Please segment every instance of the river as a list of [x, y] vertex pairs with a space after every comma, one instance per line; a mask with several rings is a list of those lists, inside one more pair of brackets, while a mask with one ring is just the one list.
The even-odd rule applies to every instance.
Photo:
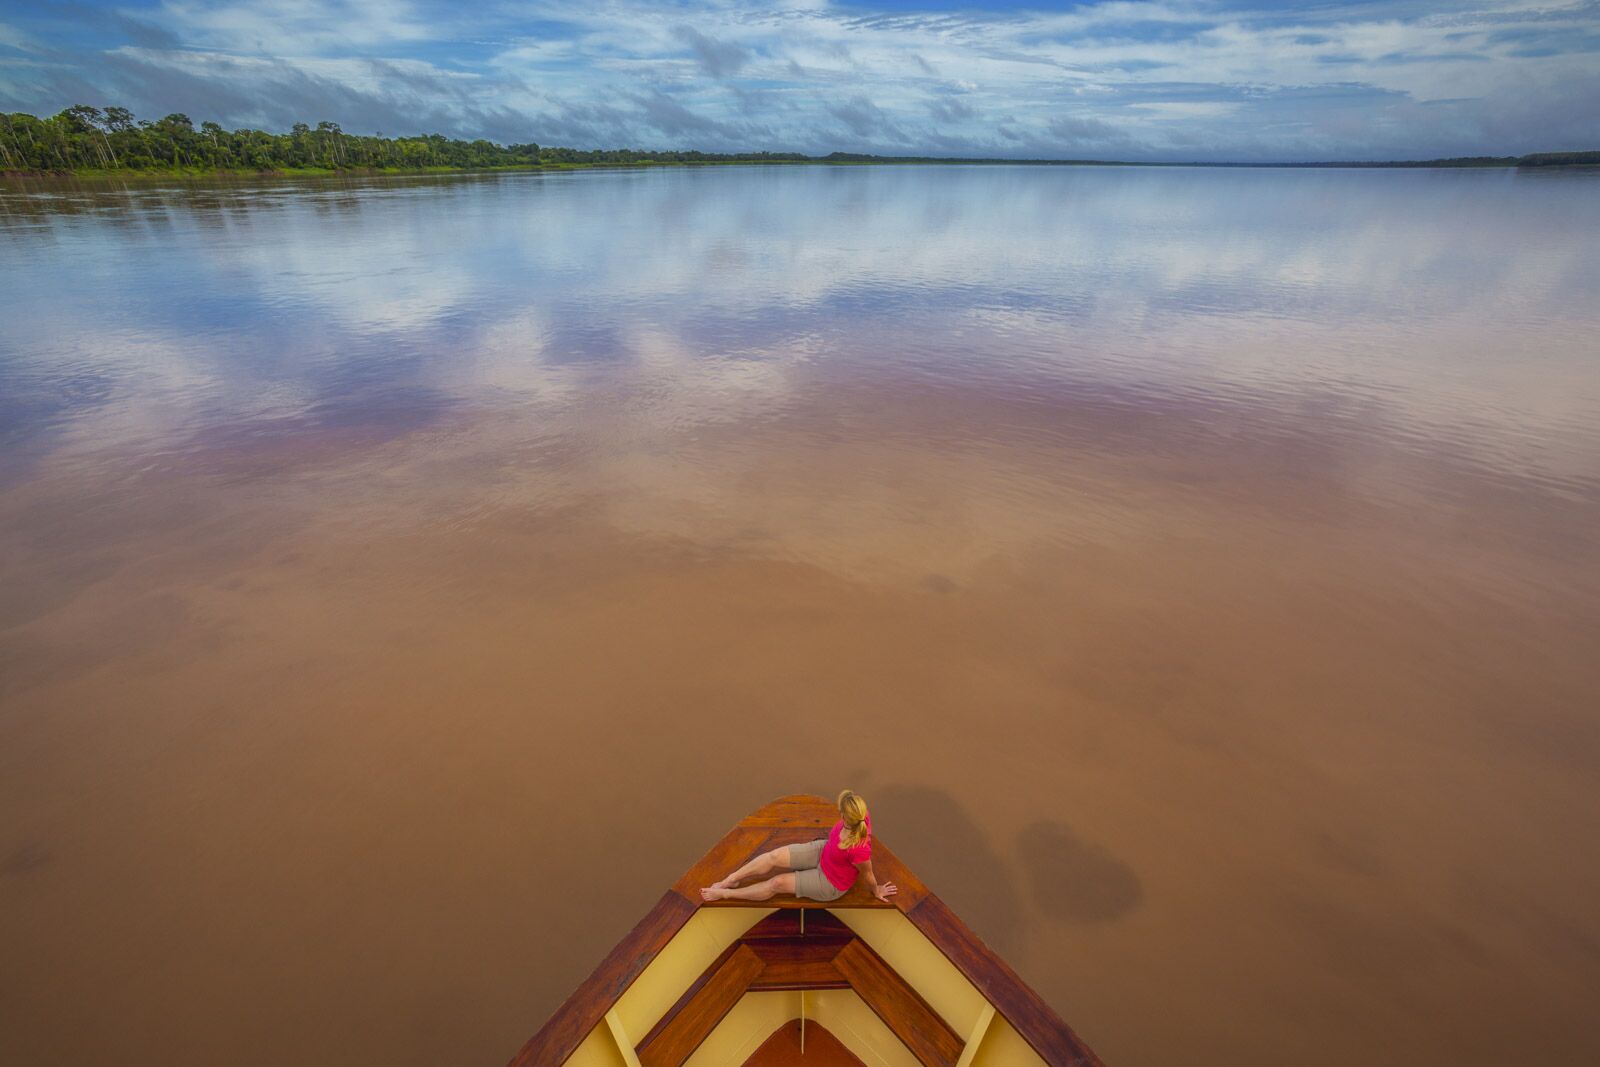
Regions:
[[1571, 172], [902, 166], [674, 169], [380, 179], [0, 186], [0, 1058], [15, 1064], [502, 1064], [686, 867], [746, 811], [789, 791], [863, 792], [879, 834], [1115, 1067], [1371, 1063], [1413, 1066], [1600, 1063], [1600, 241], [1600, 175]]

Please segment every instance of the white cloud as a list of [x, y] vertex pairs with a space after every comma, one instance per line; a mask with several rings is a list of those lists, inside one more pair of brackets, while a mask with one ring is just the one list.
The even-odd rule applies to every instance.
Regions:
[[1139, 110], [1152, 113], [1161, 119], [1176, 119], [1214, 118], [1232, 114], [1240, 109], [1241, 104], [1237, 102], [1197, 102], [1169, 101], [1161, 102], [1138, 103], [1129, 106]]
[[[1594, 66], [1600, 19], [1592, 4], [1478, 2], [1441, 15], [1401, 4], [1240, 11], [1198, 0], [1099, 3], [1059, 12], [877, 14], [821, 2], [768, 3], [533, 0], [476, 8], [393, 0], [166, 0], [149, 18], [183, 47], [124, 50], [131, 58], [219, 83], [218, 117], [227, 122], [303, 78], [347, 128], [408, 114], [450, 133], [595, 145], [624, 143], [691, 147], [985, 152], [1058, 154], [1086, 143], [1056, 136], [1064, 117], [1102, 122], [1135, 138], [1115, 137], [1134, 158], [1312, 158], [1512, 152], [1600, 139], [1600, 100]], [[157, 112], [174, 87], [85, 60], [60, 85], [102, 84], [107, 96], [143, 93]], [[27, 101], [30, 87], [11, 81], [0, 92]], [[1506, 113], [1538, 116], [1531, 124], [1507, 124]], [[935, 105], [935, 96], [955, 92], [962, 105]]]
[[38, 47], [29, 35], [14, 27], [0, 22], [0, 47], [6, 47], [22, 51], [33, 51]]

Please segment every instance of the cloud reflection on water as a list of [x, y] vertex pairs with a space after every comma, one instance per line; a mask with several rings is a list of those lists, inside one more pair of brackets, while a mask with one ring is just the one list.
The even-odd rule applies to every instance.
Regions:
[[[1519, 431], [1592, 402], [1589, 368], [1573, 362], [1574, 341], [1595, 324], [1582, 299], [1598, 282], [1580, 236], [1594, 203], [1588, 181], [1528, 181], [1511, 174], [1041, 170], [1017, 168], [616, 173], [313, 186], [308, 196], [250, 189], [83, 191], [69, 200], [95, 221], [15, 189], [6, 192], [11, 245], [29, 266], [9, 298], [20, 309], [1, 373], [10, 387], [46, 384], [69, 368], [121, 382], [98, 408], [110, 440], [111, 408], [144, 406], [151, 374], [215, 407], [209, 418], [249, 418], [267, 384], [289, 403], [365, 403], [364, 390], [447, 376], [462, 391], [461, 367], [503, 322], [529, 332], [527, 365], [640, 358], [637, 336], [672, 337], [692, 356], [748, 376], [747, 352], [764, 361], [824, 359], [1002, 380], [1014, 374], [1137, 382], [1150, 389], [1217, 390], [1341, 388], [1420, 415], [1471, 415]], [[180, 439], [206, 413], [149, 414]], [[1541, 344], [1512, 361], [1494, 357], [1536, 331]]]

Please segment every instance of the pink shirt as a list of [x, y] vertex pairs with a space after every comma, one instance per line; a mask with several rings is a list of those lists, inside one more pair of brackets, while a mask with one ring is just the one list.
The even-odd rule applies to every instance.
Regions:
[[850, 849], [842, 849], [839, 844], [844, 828], [842, 819], [834, 825], [820, 853], [819, 868], [827, 879], [836, 889], [847, 890], [856, 882], [859, 872], [855, 864], [867, 862], [871, 856], [871, 824], [869, 816], [865, 823], [867, 835], [860, 843]]

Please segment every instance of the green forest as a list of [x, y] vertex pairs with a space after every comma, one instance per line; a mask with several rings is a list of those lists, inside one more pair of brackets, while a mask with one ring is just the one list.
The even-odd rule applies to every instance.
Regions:
[[[720, 163], [1065, 163], [1103, 163], [1097, 160], [1017, 160], [912, 156], [883, 156], [837, 152], [820, 157], [778, 152], [720, 153], [631, 149], [584, 150], [525, 143], [502, 145], [483, 139], [467, 141], [434, 134], [392, 138], [347, 134], [337, 122], [298, 123], [286, 134], [249, 129], [227, 130], [215, 122], [194, 123], [186, 114], [174, 113], [158, 120], [138, 119], [126, 108], [76, 105], [46, 119], [23, 113], [0, 114], [0, 172], [69, 174], [431, 170]], [[1302, 164], [1316, 166], [1539, 166], [1600, 164], [1600, 151], [1384, 163]]]
[[174, 113], [158, 120], [139, 120], [126, 108], [77, 105], [46, 119], [23, 113], [0, 115], [0, 170], [48, 173], [143, 171], [243, 171], [479, 169], [514, 167], [720, 162], [802, 162], [810, 158], [796, 153], [717, 154], [693, 151], [579, 150], [528, 143], [501, 145], [482, 139], [466, 141], [435, 134], [406, 137], [361, 136], [345, 133], [336, 121], [294, 125], [288, 134], [246, 129], [228, 131], [215, 122], [194, 123], [187, 115]]

